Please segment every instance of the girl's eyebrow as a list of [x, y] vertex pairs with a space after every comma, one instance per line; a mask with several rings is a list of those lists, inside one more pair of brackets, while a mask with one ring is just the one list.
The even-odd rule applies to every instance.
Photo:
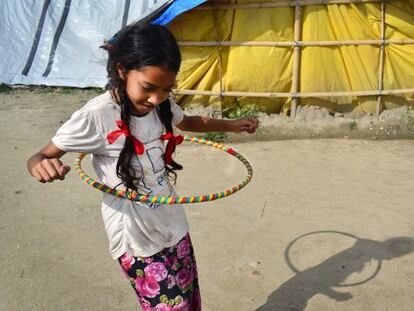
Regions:
[[[144, 83], [148, 86], [152, 88], [161, 88], [161, 87], [152, 83], [144, 81]], [[167, 88], [165, 89], [171, 89], [176, 85], [174, 84], [170, 86], [165, 87]]]

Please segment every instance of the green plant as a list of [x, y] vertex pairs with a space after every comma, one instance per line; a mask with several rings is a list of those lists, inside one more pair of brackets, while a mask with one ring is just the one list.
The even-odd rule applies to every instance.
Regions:
[[218, 142], [223, 142], [225, 141], [227, 137], [225, 133], [223, 132], [208, 132], [201, 136], [203, 138], [211, 141]]
[[357, 121], [353, 120], [348, 124], [348, 125], [351, 130], [352, 130], [356, 129], [358, 125]]
[[241, 102], [236, 101], [234, 105], [232, 107], [228, 108], [223, 111], [223, 116], [230, 119], [237, 119], [242, 118], [242, 117], [251, 115], [252, 116], [257, 116], [259, 112], [256, 106], [254, 105], [246, 105], [244, 106], [239, 103]]
[[71, 94], [75, 92], [75, 91], [79, 89], [78, 88], [70, 87], [60, 87], [56, 89], [57, 93], [62, 94]]

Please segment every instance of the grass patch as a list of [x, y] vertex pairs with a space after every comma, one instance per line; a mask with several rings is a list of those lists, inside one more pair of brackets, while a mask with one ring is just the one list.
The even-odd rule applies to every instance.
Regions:
[[9, 86], [4, 84], [0, 84], [0, 93], [8, 93], [12, 91], [12, 88]]
[[259, 112], [256, 106], [254, 105], [247, 105], [243, 106], [238, 102], [236, 102], [233, 106], [223, 110], [223, 116], [229, 119], [238, 119], [242, 118], [246, 116], [257, 116]]
[[208, 132], [210, 133], [206, 133], [203, 135], [201, 137], [207, 140], [213, 141], [216, 142], [222, 142], [226, 141], [227, 137], [227, 135], [223, 132]]

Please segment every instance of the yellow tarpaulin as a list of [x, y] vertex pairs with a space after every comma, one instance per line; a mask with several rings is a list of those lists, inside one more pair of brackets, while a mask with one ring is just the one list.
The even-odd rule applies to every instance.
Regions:
[[[222, 91], [259, 92], [290, 92], [292, 86], [293, 60], [293, 47], [234, 46], [228, 47], [182, 46], [183, 63], [178, 82], [178, 89], [185, 89], [215, 91], [220, 91], [220, 75]], [[276, 7], [272, 8], [201, 10], [192, 10], [180, 16], [169, 26], [179, 41], [294, 41], [295, 7]], [[380, 71], [380, 45], [347, 45], [345, 46], [309, 46], [301, 48], [299, 92], [377, 91]], [[381, 3], [348, 4], [307, 5], [302, 7], [301, 32], [301, 41], [381, 40]], [[414, 88], [414, 45], [386, 44], [385, 51], [383, 78], [383, 86], [384, 90]], [[253, 104], [263, 112], [289, 113], [291, 98], [275, 98], [225, 97], [221, 103], [220, 98], [212, 96], [183, 96], [180, 102], [183, 106], [206, 106], [211, 105], [216, 109], [224, 109], [236, 104], [243, 106]], [[414, 0], [387, 2], [385, 6], [385, 39], [414, 39]], [[299, 101], [300, 105], [317, 105], [326, 107], [333, 112], [376, 112], [377, 96], [354, 96], [325, 98], [304, 98]], [[383, 96], [383, 102], [386, 109], [402, 105], [414, 105], [413, 93], [399, 96]], [[248, 0], [230, 2], [241, 3], [266, 2]]]

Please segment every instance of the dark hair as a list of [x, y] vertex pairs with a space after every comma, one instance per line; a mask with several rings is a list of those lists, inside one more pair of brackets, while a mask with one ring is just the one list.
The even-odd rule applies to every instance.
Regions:
[[[112, 90], [116, 90], [118, 95], [115, 99], [121, 108], [121, 118], [129, 127], [129, 123], [132, 111], [132, 104], [125, 90], [126, 87], [125, 82], [119, 75], [117, 69], [119, 64], [127, 72], [131, 70], [138, 70], [147, 66], [155, 66], [162, 67], [168, 70], [176, 73], [179, 71], [181, 60], [180, 52], [176, 40], [170, 31], [165, 27], [157, 25], [153, 25], [147, 22], [127, 26], [122, 29], [102, 47], [108, 51], [107, 71], [109, 80], [106, 88]], [[135, 170], [131, 167], [131, 161], [135, 153], [132, 138], [126, 136], [124, 146], [120, 153], [116, 168], [117, 175], [128, 189], [137, 191], [138, 182], [142, 176], [136, 176]], [[169, 98], [157, 107], [158, 114], [167, 132], [173, 132], [171, 106]], [[168, 175], [176, 178], [175, 170], [181, 170], [182, 166], [173, 161], [170, 165], [165, 165]]]

